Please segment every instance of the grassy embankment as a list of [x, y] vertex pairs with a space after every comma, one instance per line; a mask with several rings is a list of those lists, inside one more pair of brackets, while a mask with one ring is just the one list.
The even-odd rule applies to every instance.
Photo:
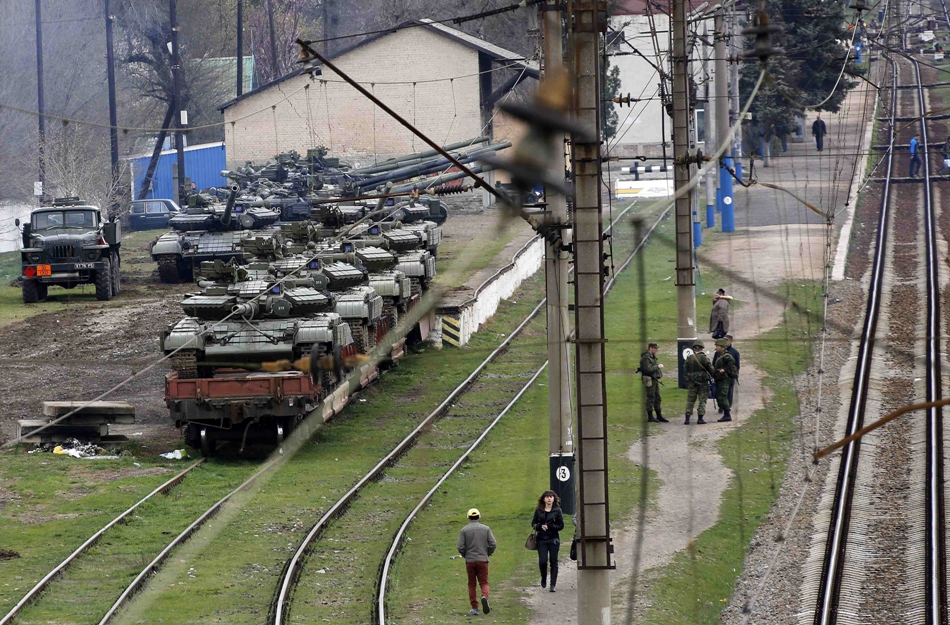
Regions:
[[[455, 541], [467, 507], [478, 506], [501, 544], [492, 562], [493, 604], [501, 620], [527, 623], [530, 614], [522, 601], [524, 587], [536, 586], [536, 557], [522, 549], [535, 499], [548, 484], [546, 390], [540, 385], [525, 397], [525, 413], [505, 421], [460, 475], [454, 477], [409, 531], [411, 539], [398, 561], [390, 611], [404, 623], [464, 623], [466, 599], [464, 566], [453, 558]], [[811, 358], [809, 338], [819, 323], [790, 313], [785, 323], [744, 352], [768, 374], [763, 383], [774, 392], [768, 404], [720, 442], [719, 447], [726, 465], [742, 478], [733, 480], [722, 499], [719, 523], [698, 538], [693, 554], [680, 554], [659, 577], [647, 623], [714, 623], [741, 569], [748, 541], [774, 499], [792, 438], [792, 418], [799, 410], [791, 379]], [[610, 438], [611, 510], [615, 526], [635, 512], [641, 472], [626, 458], [627, 451], [640, 434], [633, 415], [639, 414], [640, 396], [636, 378], [632, 375], [640, 349], [637, 323], [638, 289], [632, 272], [622, 277], [607, 302], [608, 362], [608, 399], [611, 410]], [[671, 259], [674, 255], [668, 243], [658, 241], [647, 247], [648, 337], [660, 339], [662, 355], [669, 363], [676, 318]], [[669, 416], [675, 416], [685, 401], [685, 393], [668, 382], [662, 391]], [[818, 310], [814, 287], [793, 287], [784, 294], [788, 299], [809, 303], [812, 310]], [[669, 242], [673, 223], [667, 222], [657, 233]], [[697, 310], [709, 310], [712, 297], [698, 297]], [[617, 598], [621, 601], [626, 591], [621, 588]], [[570, 524], [562, 535], [570, 538]], [[706, 281], [716, 279], [707, 271]]]

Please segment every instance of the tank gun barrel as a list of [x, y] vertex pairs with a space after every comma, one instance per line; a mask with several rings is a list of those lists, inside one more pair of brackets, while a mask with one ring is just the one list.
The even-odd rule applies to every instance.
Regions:
[[222, 226], [229, 227], [231, 220], [233, 211], [240, 188], [239, 184], [230, 184], [230, 192], [227, 201], [224, 214], [221, 219]]
[[[391, 169], [400, 163], [404, 163], [423, 160], [440, 155], [436, 150], [431, 149], [422, 152], [414, 153], [392, 158], [375, 165], [350, 171], [350, 175], [368, 175]], [[444, 146], [443, 149], [450, 152], [489, 142], [490, 138], [487, 136], [481, 136], [470, 140], [458, 142]]]
[[[422, 191], [467, 177], [467, 174], [463, 172], [452, 172], [443, 174], [412, 183], [408, 183], [396, 186], [389, 190], [390, 193], [403, 193], [418, 190]], [[493, 166], [487, 165], [480, 165], [475, 167], [471, 168], [472, 172], [478, 174], [494, 170]]]
[[[449, 161], [443, 157], [429, 164], [423, 164], [405, 167], [355, 182], [354, 187], [360, 190], [380, 186], [390, 182], [395, 182], [422, 175], [433, 173], [448, 166]], [[505, 149], [511, 146], [511, 142], [500, 142], [466, 153], [464, 156], [460, 155], [458, 160], [464, 164], [477, 160], [481, 155]]]
[[254, 301], [237, 304], [232, 310], [233, 313], [248, 319], [251, 319], [258, 315], [260, 308], [258, 303]]

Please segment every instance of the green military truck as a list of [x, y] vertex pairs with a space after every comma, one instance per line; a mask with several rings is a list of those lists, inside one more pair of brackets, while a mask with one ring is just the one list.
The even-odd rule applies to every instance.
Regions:
[[104, 221], [99, 208], [86, 204], [77, 197], [55, 199], [52, 206], [38, 208], [31, 213], [30, 222], [23, 225], [22, 234], [23, 243], [21, 281], [23, 302], [34, 303], [46, 298], [49, 286], [59, 286], [69, 289], [81, 284], [94, 284], [97, 299], [101, 301], [109, 300], [120, 292], [120, 251], [121, 231], [119, 221]]

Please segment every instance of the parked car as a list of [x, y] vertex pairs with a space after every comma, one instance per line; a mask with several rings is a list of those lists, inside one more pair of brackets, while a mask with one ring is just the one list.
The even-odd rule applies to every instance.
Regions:
[[149, 199], [145, 200], [133, 200], [130, 204], [129, 217], [131, 230], [143, 230], [167, 228], [169, 219], [181, 210], [175, 201], [168, 199]]

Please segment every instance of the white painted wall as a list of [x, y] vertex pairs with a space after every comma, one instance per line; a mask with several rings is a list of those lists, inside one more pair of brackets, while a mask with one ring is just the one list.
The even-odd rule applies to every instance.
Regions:
[[19, 219], [23, 222], [29, 220], [32, 206], [7, 202], [0, 202], [0, 253], [16, 251], [21, 249], [22, 243], [20, 232], [15, 223], [15, 219]]

